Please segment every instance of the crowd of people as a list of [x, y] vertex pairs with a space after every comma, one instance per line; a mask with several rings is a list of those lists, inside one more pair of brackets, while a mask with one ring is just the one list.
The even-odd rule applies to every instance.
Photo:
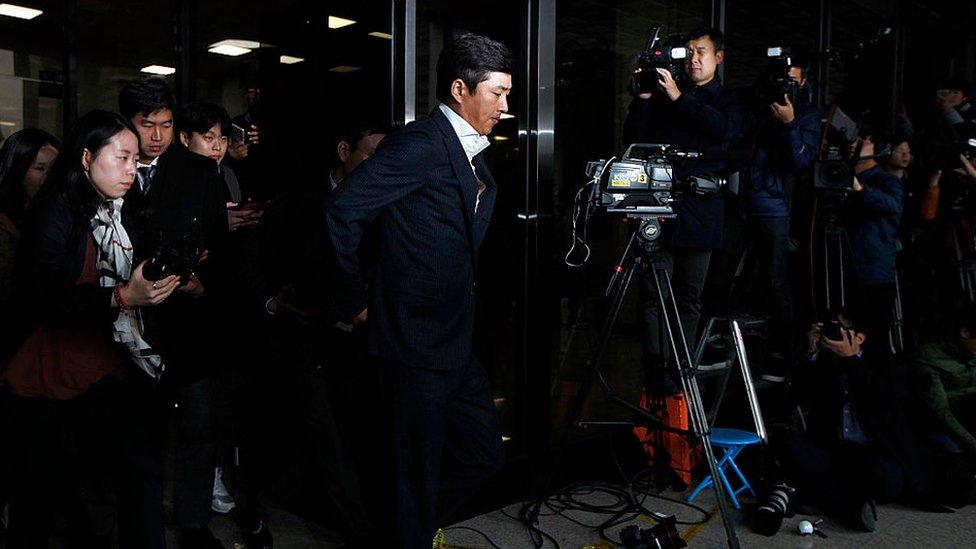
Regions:
[[[497, 187], [481, 153], [506, 106], [515, 61], [505, 46], [479, 35], [452, 37], [438, 62], [437, 107], [430, 117], [394, 131], [380, 122], [354, 121], [340, 127], [327, 177], [277, 187], [264, 148], [259, 89], [250, 89], [248, 112], [232, 119], [220, 105], [198, 102], [179, 105], [163, 79], [127, 83], [119, 95], [119, 113], [95, 110], [81, 116], [63, 142], [40, 130], [26, 128], [6, 138], [0, 150], [0, 310], [0, 504], [9, 506], [5, 543], [8, 548], [45, 548], [54, 532], [108, 542], [112, 511], [91, 513], [92, 501], [114, 501], [119, 544], [125, 548], [164, 548], [163, 447], [172, 446], [173, 519], [183, 548], [222, 546], [207, 527], [212, 512], [227, 513], [239, 505], [243, 539], [251, 549], [273, 547], [268, 511], [313, 484], [326, 522], [352, 546], [423, 547], [466, 497], [500, 468], [504, 456], [487, 378], [471, 347], [477, 288], [477, 250], [490, 222]], [[758, 106], [725, 89], [716, 69], [725, 61], [724, 38], [719, 30], [703, 29], [688, 35], [689, 56], [680, 75], [658, 68], [652, 88], [635, 90], [624, 126], [624, 142], [666, 143], [702, 152], [748, 148], [751, 160], [737, 166], [743, 183], [740, 195], [689, 196], [676, 203], [677, 220], [665, 226], [663, 251], [685, 334], [698, 334], [703, 289], [729, 223], [742, 219], [768, 324], [768, 353], [760, 359], [763, 380], [784, 386], [807, 413], [802, 429], [773, 433], [768, 456], [771, 486], [838, 514], [864, 530], [876, 528], [876, 501], [905, 500], [932, 512], [968, 504], [976, 492], [976, 222], [975, 113], [969, 84], [955, 79], [935, 92], [939, 122], [917, 132], [903, 115], [894, 132], [859, 135], [841, 150], [853, 170], [849, 186], [826, 195], [813, 189], [814, 165], [824, 156], [824, 112], [815, 106], [806, 60], [794, 55], [788, 71], [796, 92]], [[850, 301], [824, 310], [800, 306], [800, 293], [823, 282], [796, 276], [809, 261], [801, 234], [824, 221], [828, 209], [851, 270], [840, 280]], [[643, 356], [650, 393], [674, 394], [677, 372], [663, 339], [653, 278], [642, 273]], [[707, 159], [676, 168], [674, 178], [726, 171], [733, 162]], [[382, 388], [384, 405], [363, 409], [350, 395]], [[223, 482], [229, 470], [240, 471], [235, 496]], [[394, 516], [392, 529], [379, 528], [375, 516]], [[390, 428], [383, 438], [368, 435], [378, 424]], [[810, 219], [803, 207], [812, 200], [820, 210]]]
[[[762, 505], [757, 531], [772, 534], [767, 516], [789, 511], [782, 505], [767, 503], [792, 499], [818, 508], [861, 530], [877, 528], [877, 501], [904, 501], [929, 511], [950, 512], [976, 498], [976, 456], [971, 449], [976, 365], [971, 329], [974, 319], [972, 272], [976, 129], [969, 83], [954, 78], [933, 95], [934, 124], [916, 131], [903, 111], [882, 125], [864, 115], [854, 133], [839, 137], [833, 127], [843, 101], [822, 110], [814, 105], [809, 60], [800, 52], [778, 59], [752, 90], [724, 90], [717, 68], [726, 60], [722, 32], [706, 28], [687, 35], [688, 56], [679, 74], [659, 67], [656, 85], [634, 91], [624, 129], [624, 143], [665, 143], [704, 154], [701, 161], [675, 164], [674, 178], [737, 172], [741, 183], [738, 196], [685, 193], [675, 205], [676, 219], [665, 226], [659, 259], [670, 273], [683, 331], [694, 349], [703, 309], [713, 314], [761, 314], [766, 321], [765, 341], [749, 359], [768, 387], [783, 387], [789, 406], [764, 407], [769, 414], [797, 409], [796, 427], [772, 431], [762, 471], [772, 498]], [[659, 397], [676, 394], [678, 370], [660, 324], [655, 274], [642, 272], [643, 348], [648, 393]], [[731, 294], [727, 299], [702, 299], [707, 282]], [[791, 83], [770, 97], [769, 85], [784, 73]], [[709, 263], [715, 257], [730, 257], [734, 275], [720, 276], [730, 262]], [[737, 231], [744, 235], [742, 247], [723, 238]], [[749, 161], [739, 163], [729, 151], [749, 151]], [[828, 174], [837, 167], [844, 175], [832, 183]]]

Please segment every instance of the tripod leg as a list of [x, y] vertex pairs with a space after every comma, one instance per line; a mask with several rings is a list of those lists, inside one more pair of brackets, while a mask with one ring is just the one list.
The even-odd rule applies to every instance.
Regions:
[[[740, 547], [735, 531], [733, 519], [728, 508], [727, 491], [722, 484], [715, 454], [710, 442], [707, 420], [696, 378], [694, 378], [690, 353], [681, 322], [669, 275], [666, 270], [654, 265], [654, 279], [660, 301], [661, 311], [671, 347], [679, 363], [680, 379], [687, 403], [693, 430], [702, 446], [712, 478], [718, 506], [726, 533], [728, 546], [736, 549]], [[667, 300], [663, 290], [668, 289]]]

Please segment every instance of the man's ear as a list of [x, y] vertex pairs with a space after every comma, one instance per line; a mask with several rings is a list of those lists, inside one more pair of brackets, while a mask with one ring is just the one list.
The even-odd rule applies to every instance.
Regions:
[[186, 147], [188, 147], [189, 143], [189, 138], [188, 133], [180, 131], [179, 134], [180, 140], [182, 144]]
[[339, 161], [345, 163], [348, 159], [350, 155], [350, 146], [346, 141], [342, 140], [336, 145], [336, 150]]
[[866, 334], [863, 332], [855, 332], [854, 337], [855, 341], [857, 342], [859, 346], [863, 345], [866, 339]]
[[715, 56], [716, 58], [716, 63], [717, 65], [721, 65], [723, 63], [724, 59], [724, 50], [722, 51], [716, 52]]
[[470, 95], [470, 91], [467, 86], [462, 79], [459, 78], [454, 80], [451, 84], [451, 95], [455, 102], [460, 103], [462, 99], [465, 95]]
[[82, 153], [81, 163], [83, 168], [86, 173], [90, 171], [90, 166], [92, 159], [92, 155], [88, 149], [83, 149], [83, 155]]

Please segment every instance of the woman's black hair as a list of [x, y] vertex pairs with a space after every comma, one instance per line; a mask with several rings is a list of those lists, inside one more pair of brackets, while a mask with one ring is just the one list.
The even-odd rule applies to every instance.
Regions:
[[7, 214], [14, 223], [19, 225], [25, 213], [28, 197], [23, 185], [24, 177], [34, 162], [39, 151], [46, 145], [50, 145], [60, 150], [61, 146], [59, 141], [55, 137], [41, 129], [27, 128], [14, 133], [7, 137], [0, 149], [0, 213]]
[[[139, 135], [131, 121], [116, 113], [102, 110], [92, 110], [80, 117], [75, 123], [65, 142], [63, 151], [58, 158], [48, 180], [52, 191], [64, 192], [69, 204], [73, 210], [86, 216], [93, 215], [96, 207], [101, 198], [86, 175], [82, 160], [83, 152], [87, 150], [95, 157], [103, 147], [107, 145], [112, 137], [125, 130], [131, 131], [138, 139]], [[138, 155], [138, 149], [131, 152]]]
[[215, 125], [220, 125], [222, 134], [229, 137], [231, 122], [230, 118], [226, 110], [217, 104], [206, 102], [195, 102], [184, 105], [177, 110], [176, 117], [176, 128], [178, 132], [205, 134]]

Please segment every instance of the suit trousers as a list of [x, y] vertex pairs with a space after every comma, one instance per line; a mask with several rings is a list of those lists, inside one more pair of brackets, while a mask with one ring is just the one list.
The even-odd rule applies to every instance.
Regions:
[[174, 451], [173, 488], [173, 504], [175, 521], [178, 527], [185, 529], [197, 529], [207, 527], [210, 518], [214, 475], [217, 459], [215, 386], [213, 377], [209, 376], [176, 386], [166, 386], [166, 378], [164, 374], [158, 405], [159, 417], [156, 422], [160, 430], [159, 441], [166, 440], [169, 412], [177, 414], [177, 437]]
[[385, 388], [391, 452], [392, 494], [386, 494], [385, 507], [395, 525], [387, 546], [409, 549], [429, 548], [437, 528], [445, 525], [465, 500], [473, 495], [505, 462], [500, 426], [486, 373], [474, 359], [454, 370], [430, 370], [386, 362], [381, 363]]

